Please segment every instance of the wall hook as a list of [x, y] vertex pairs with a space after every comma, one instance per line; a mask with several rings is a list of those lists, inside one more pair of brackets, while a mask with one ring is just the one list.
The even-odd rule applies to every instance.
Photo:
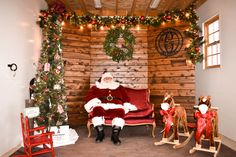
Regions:
[[9, 67], [11, 71], [16, 71], [17, 69], [17, 65], [14, 63], [10, 64], [8, 64], [8, 68]]

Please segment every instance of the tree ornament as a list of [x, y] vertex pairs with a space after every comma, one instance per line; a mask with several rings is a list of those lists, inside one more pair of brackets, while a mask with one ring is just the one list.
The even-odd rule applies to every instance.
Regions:
[[97, 21], [96, 20], [92, 20], [91, 24], [93, 25], [97, 24]]
[[167, 15], [166, 18], [167, 20], [171, 20], [172, 16], [171, 18], [171, 15]]
[[62, 87], [58, 84], [55, 84], [53, 88], [53, 89], [58, 90], [62, 89], [60, 88]]
[[125, 19], [121, 19], [121, 23], [124, 24], [125, 24]]
[[[121, 27], [119, 27], [112, 29], [108, 30], [105, 40], [103, 48], [104, 48], [105, 52], [107, 55], [112, 57], [112, 60], [117, 62], [131, 59], [133, 55], [133, 51], [135, 42], [135, 38], [130, 30], [126, 29], [122, 29]], [[123, 38], [124, 42], [119, 46], [117, 45], [119, 38]]]
[[59, 54], [57, 52], [54, 57], [54, 60], [59, 60], [60, 58]]
[[50, 71], [50, 63], [45, 63], [44, 66], [44, 71]]
[[59, 113], [62, 114], [64, 111], [63, 107], [60, 105], [59, 104], [57, 108]]

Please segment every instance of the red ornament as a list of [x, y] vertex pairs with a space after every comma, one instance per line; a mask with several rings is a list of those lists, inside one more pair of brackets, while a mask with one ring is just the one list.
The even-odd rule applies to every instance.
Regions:
[[39, 121], [43, 121], [44, 120], [43, 117], [39, 116], [37, 118]]
[[167, 15], [166, 18], [167, 20], [171, 20], [171, 15]]
[[43, 12], [43, 16], [46, 17], [48, 17], [48, 13], [47, 12]]
[[142, 15], [140, 18], [141, 21], [144, 21], [145, 19], [144, 15], [143, 17]]
[[122, 19], [120, 22], [123, 24], [125, 24], [125, 19]]
[[41, 78], [45, 81], [47, 81], [48, 77], [45, 75]]
[[200, 47], [195, 47], [195, 51], [199, 52], [200, 51]]
[[92, 20], [91, 24], [93, 25], [97, 24], [97, 21], [96, 20]]
[[162, 18], [163, 21], [166, 21], [166, 17], [164, 15]]

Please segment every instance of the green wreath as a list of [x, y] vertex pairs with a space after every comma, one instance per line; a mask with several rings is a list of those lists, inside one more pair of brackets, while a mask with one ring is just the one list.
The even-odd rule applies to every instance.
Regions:
[[[104, 44], [104, 48], [105, 52], [107, 55], [112, 57], [112, 60], [117, 62], [127, 60], [132, 59], [134, 47], [135, 42], [135, 38], [130, 30], [126, 29], [122, 29], [121, 27], [119, 27], [112, 29], [108, 30], [108, 32], [106, 36]], [[117, 46], [117, 43], [119, 38], [123, 38], [125, 42], [125, 43], [120, 46], [122, 47]]]

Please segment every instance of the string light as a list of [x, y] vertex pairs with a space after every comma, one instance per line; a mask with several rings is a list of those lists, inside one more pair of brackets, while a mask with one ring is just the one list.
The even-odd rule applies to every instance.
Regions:
[[184, 15], [188, 18], [190, 15], [191, 14], [187, 13]]
[[123, 25], [120, 27], [124, 30], [125, 29], [125, 25]]
[[136, 28], [138, 30], [140, 30], [140, 26], [138, 24]]
[[188, 66], [192, 66], [193, 64], [191, 60], [189, 59], [186, 60], [186, 65]]
[[65, 26], [65, 22], [63, 20], [61, 23], [62, 26]]
[[91, 23], [87, 25], [88, 28], [92, 28], [92, 24]]

